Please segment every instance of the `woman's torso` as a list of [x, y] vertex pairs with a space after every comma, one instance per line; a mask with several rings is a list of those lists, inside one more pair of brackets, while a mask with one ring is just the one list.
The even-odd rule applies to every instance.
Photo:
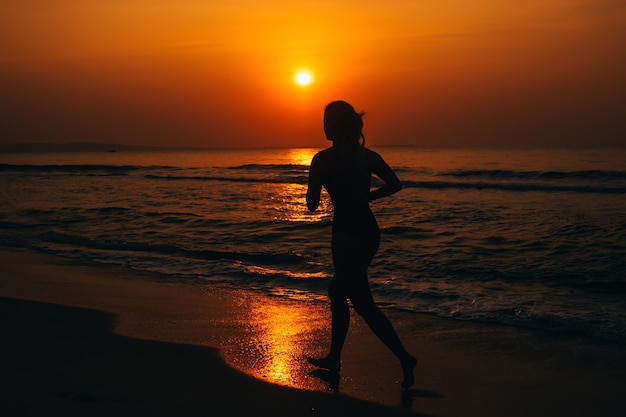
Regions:
[[362, 149], [357, 158], [341, 158], [335, 148], [329, 148], [325, 157], [327, 158], [325, 166], [326, 170], [323, 183], [324, 187], [329, 194], [334, 207], [333, 220], [333, 233], [347, 233], [365, 236], [378, 236], [379, 232], [377, 222], [369, 206], [369, 195], [372, 170], [368, 163], [369, 149]]

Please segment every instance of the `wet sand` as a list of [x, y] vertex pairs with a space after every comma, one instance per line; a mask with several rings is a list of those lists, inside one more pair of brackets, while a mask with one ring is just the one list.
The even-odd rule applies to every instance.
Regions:
[[262, 416], [416, 415], [421, 416], [626, 416], [626, 347], [601, 343], [570, 335], [554, 335], [500, 326], [482, 325], [394, 311], [387, 312], [408, 349], [418, 357], [415, 387], [405, 391], [400, 388], [401, 369], [395, 359], [355, 314], [346, 344], [341, 375], [337, 378], [314, 369], [303, 357], [323, 355], [328, 345], [329, 312], [327, 303], [293, 301], [223, 286], [175, 282], [159, 275], [129, 270], [121, 267], [72, 260], [31, 252], [0, 248], [0, 312], [2, 316], [2, 383], [0, 397], [0, 415], [162, 416], [227, 416], [251, 413]]

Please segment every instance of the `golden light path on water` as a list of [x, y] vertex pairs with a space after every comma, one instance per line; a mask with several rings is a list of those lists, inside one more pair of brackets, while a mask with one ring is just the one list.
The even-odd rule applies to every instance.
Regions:
[[[276, 213], [273, 219], [277, 220], [295, 222], [314, 222], [327, 220], [330, 212], [330, 201], [326, 198], [322, 198], [318, 211], [314, 212], [308, 211], [305, 200], [307, 187], [305, 183], [286, 183], [280, 185], [278, 192], [268, 197], [267, 203]], [[285, 156], [285, 163], [291, 165], [308, 167], [313, 157], [319, 149], [305, 148], [289, 149]], [[306, 173], [308, 176], [308, 169]]]
[[300, 311], [287, 311], [281, 306], [277, 304], [259, 304], [255, 306], [254, 314], [259, 318], [258, 335], [261, 342], [265, 345], [267, 352], [263, 365], [259, 370], [267, 380], [278, 383], [289, 384], [294, 378], [291, 371], [296, 368], [292, 363], [298, 360], [303, 354], [299, 335], [308, 330], [309, 326], [307, 321]]
[[[247, 317], [241, 321], [248, 323], [243, 339], [234, 346], [230, 346], [231, 353], [226, 352], [226, 357], [240, 358], [233, 365], [244, 372], [271, 383], [295, 387], [322, 390], [326, 389], [324, 382], [306, 375], [311, 367], [305, 360], [306, 356], [318, 356], [324, 353], [320, 348], [320, 339], [328, 336], [327, 328], [329, 321], [327, 306], [323, 303], [301, 303], [293, 300], [301, 296], [295, 293], [289, 295], [290, 300], [280, 297], [260, 297], [256, 299], [251, 298], [241, 307]], [[306, 191], [306, 183], [275, 183], [277, 190], [266, 198], [264, 205], [275, 213], [274, 219], [289, 222], [316, 222], [329, 218], [328, 202], [323, 202], [317, 213], [308, 212], [305, 199]], [[317, 149], [289, 149], [285, 155], [284, 164], [293, 165], [295, 170], [300, 170], [302, 166], [308, 167]], [[255, 274], [278, 273], [292, 275], [307, 279], [326, 278], [326, 273], [296, 273], [249, 265], [244, 269]]]
[[318, 390], [326, 390], [325, 382], [310, 376], [311, 367], [306, 360], [306, 356], [322, 356], [324, 347], [328, 344], [327, 338], [329, 334], [327, 327], [329, 320], [327, 306], [323, 303], [302, 303], [277, 297], [262, 296], [257, 298], [247, 297], [240, 306], [242, 314], [240, 321], [244, 326], [242, 335], [233, 340], [229, 340], [223, 347], [226, 361], [243, 372], [267, 382], [287, 386]]
[[288, 150], [286, 157], [290, 164], [299, 165], [309, 166], [313, 157], [318, 150], [310, 148], [297, 148]]

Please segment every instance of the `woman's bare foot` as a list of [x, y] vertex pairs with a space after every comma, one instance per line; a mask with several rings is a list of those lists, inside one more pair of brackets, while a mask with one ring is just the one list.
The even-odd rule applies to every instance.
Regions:
[[417, 359], [411, 355], [408, 355], [406, 359], [402, 361], [401, 365], [403, 370], [404, 379], [401, 385], [403, 389], [408, 389], [414, 384], [415, 380], [414, 373], [414, 369], [417, 363]]
[[336, 361], [331, 359], [327, 357], [318, 359], [310, 357], [307, 357], [307, 361], [313, 365], [320, 368], [327, 369], [328, 371], [338, 373], [340, 369], [340, 361]]

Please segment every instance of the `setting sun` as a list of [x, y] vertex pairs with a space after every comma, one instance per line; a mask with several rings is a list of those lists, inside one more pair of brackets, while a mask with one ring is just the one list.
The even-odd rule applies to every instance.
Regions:
[[313, 76], [312, 75], [309, 71], [305, 70], [301, 70], [296, 73], [294, 80], [298, 85], [305, 86], [311, 84], [313, 80]]

